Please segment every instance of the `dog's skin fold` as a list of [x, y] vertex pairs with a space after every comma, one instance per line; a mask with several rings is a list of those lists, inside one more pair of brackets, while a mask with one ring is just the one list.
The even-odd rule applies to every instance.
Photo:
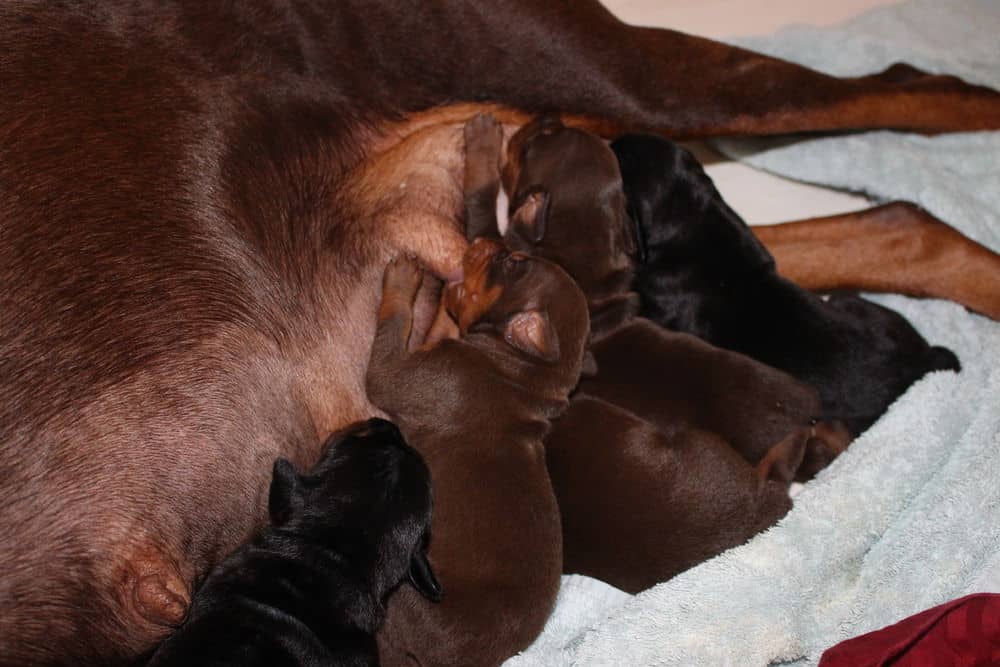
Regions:
[[[508, 122], [545, 109], [567, 112], [569, 121], [607, 134], [639, 130], [684, 137], [884, 126], [929, 132], [1000, 128], [1000, 93], [901, 68], [877, 76], [843, 80], [703, 39], [623, 25], [593, 0], [532, 1], [392, 0], [199, 2], [54, 2], [19, 0], [0, 7], [0, 446], [5, 509], [0, 518], [0, 664], [124, 664], [150, 648], [183, 619], [195, 581], [251, 533], [264, 517], [271, 461], [282, 455], [302, 469], [315, 462], [325, 436], [345, 424], [377, 414], [365, 397], [364, 380], [383, 266], [401, 251], [412, 252], [442, 277], [457, 270], [465, 244], [455, 221], [462, 207], [460, 141], [433, 141], [416, 130], [445, 120], [461, 123], [486, 104]], [[434, 111], [443, 103], [480, 103]]]

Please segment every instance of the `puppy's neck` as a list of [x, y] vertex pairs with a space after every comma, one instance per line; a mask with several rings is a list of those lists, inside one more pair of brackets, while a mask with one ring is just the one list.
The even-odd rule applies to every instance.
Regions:
[[[382, 600], [388, 590], [383, 590], [388, 582], [377, 581], [370, 570], [371, 564], [368, 559], [324, 545], [314, 543], [297, 534], [274, 529], [266, 529], [255, 541], [249, 551], [252, 561], [259, 563], [262, 571], [271, 571], [273, 566], [265, 563], [280, 563], [280, 570], [284, 583], [279, 586], [265, 584], [257, 590], [260, 600], [296, 617], [320, 635], [335, 628], [355, 628], [373, 635], [381, 624], [385, 611]], [[233, 574], [238, 580], [240, 575], [238, 571]]]
[[548, 362], [534, 358], [512, 346], [496, 333], [482, 333], [469, 335], [465, 340], [489, 358], [497, 371], [506, 382], [517, 387], [516, 396], [535, 412], [547, 419], [557, 416], [565, 409], [569, 394], [579, 381], [585, 344], [590, 329], [585, 319], [579, 327], [559, 326], [559, 360]]
[[634, 292], [625, 292], [607, 298], [589, 301], [591, 340], [593, 342], [599, 341], [623, 325], [638, 316], [641, 305], [639, 296]]

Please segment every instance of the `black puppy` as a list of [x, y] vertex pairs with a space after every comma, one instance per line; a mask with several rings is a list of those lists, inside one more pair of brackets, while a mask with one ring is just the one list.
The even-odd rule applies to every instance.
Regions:
[[286, 459], [275, 461], [269, 500], [270, 525], [211, 572], [196, 595], [185, 624], [161, 645], [149, 664], [156, 667], [171, 665], [378, 665], [378, 654], [374, 634], [383, 622], [386, 598], [406, 577], [425, 596], [437, 602], [442, 591], [426, 558], [431, 517], [430, 473], [420, 455], [406, 444], [395, 425], [380, 419], [372, 419], [331, 437], [322, 458], [308, 475], [299, 475]]
[[636, 225], [639, 246], [634, 288], [642, 299], [641, 314], [667, 328], [693, 334], [713, 344], [742, 353], [787, 372], [819, 390], [826, 418], [841, 420], [855, 435], [870, 426], [905, 389], [929, 371], [961, 368], [956, 357], [949, 349], [929, 345], [900, 314], [854, 295], [832, 295], [826, 301], [779, 276], [772, 257], [739, 216], [728, 207], [701, 166], [687, 150], [659, 137], [628, 134], [611, 144], [620, 164], [630, 214]]

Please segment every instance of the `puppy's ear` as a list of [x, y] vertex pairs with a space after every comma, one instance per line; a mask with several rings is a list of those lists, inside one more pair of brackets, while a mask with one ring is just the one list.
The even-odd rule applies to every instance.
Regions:
[[286, 522], [301, 509], [304, 504], [300, 477], [291, 462], [283, 458], [279, 458], [275, 461], [269, 495], [269, 513], [271, 521], [274, 526], [280, 526]]
[[411, 560], [409, 574], [410, 582], [418, 592], [426, 598], [434, 602], [440, 602], [443, 596], [442, 588], [428, 560], [424, 549], [419, 549], [414, 554]]
[[521, 202], [510, 217], [509, 222], [510, 229], [527, 242], [533, 244], [539, 244], [544, 237], [546, 229], [550, 196], [548, 192], [539, 188], [531, 190], [521, 198]]
[[504, 338], [507, 343], [529, 355], [547, 362], [558, 361], [560, 352], [558, 338], [552, 326], [546, 313], [536, 310], [527, 310], [515, 314], [506, 321], [503, 332]]

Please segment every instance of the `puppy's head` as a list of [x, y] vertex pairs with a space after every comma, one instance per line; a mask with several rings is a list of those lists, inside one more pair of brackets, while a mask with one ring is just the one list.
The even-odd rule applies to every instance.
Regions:
[[449, 285], [445, 292], [445, 306], [458, 323], [462, 334], [481, 332], [496, 334], [527, 358], [548, 365], [566, 367], [578, 373], [584, 343], [589, 332], [589, 320], [586, 302], [580, 290], [566, 272], [554, 263], [519, 252], [510, 252], [504, 245], [492, 240], [481, 238], [472, 243], [463, 259], [463, 282]]
[[708, 284], [716, 283], [719, 275], [731, 275], [774, 266], [772, 258], [738, 214], [729, 207], [696, 157], [684, 147], [657, 135], [632, 135], [619, 136], [610, 146], [619, 164], [628, 206], [630, 222], [639, 249], [636, 254], [640, 287], [647, 279], [652, 286], [662, 277], [663, 267], [676, 267], [676, 271], [708, 274]]
[[564, 126], [556, 117], [543, 116], [522, 127], [510, 140], [503, 174], [505, 188], [510, 198], [509, 222], [503, 238], [511, 248], [550, 259], [564, 268], [578, 283], [589, 299], [602, 298], [627, 290], [631, 280], [631, 267], [636, 249], [634, 232], [625, 211], [625, 197], [617, 161], [607, 144], [597, 136]]
[[275, 462], [269, 500], [269, 512], [273, 526], [298, 537], [330, 548], [347, 557], [376, 588], [376, 594], [384, 596], [407, 578], [424, 596], [436, 601], [441, 598], [441, 589], [426, 556], [430, 535], [432, 504], [430, 473], [419, 453], [409, 447], [395, 425], [382, 419], [371, 419], [332, 435], [321, 459], [308, 474], [299, 474], [288, 460], [280, 459]]

